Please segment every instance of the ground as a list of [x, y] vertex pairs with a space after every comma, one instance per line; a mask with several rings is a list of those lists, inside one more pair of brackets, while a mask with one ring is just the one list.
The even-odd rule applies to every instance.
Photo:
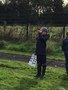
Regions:
[[43, 80], [37, 79], [33, 76], [36, 74], [36, 68], [34, 68], [30, 66], [26, 63], [25, 62], [17, 61], [11, 60], [13, 61], [9, 60], [6, 60], [0, 59], [0, 90], [68, 90], [68, 77], [65, 72], [65, 69], [64, 68], [54, 67], [49, 67], [48, 65], [46, 72], [45, 78]]

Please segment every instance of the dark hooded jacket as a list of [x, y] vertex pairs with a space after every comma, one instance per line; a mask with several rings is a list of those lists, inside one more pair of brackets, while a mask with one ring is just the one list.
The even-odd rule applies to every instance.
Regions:
[[66, 37], [63, 41], [62, 45], [62, 49], [64, 52], [68, 52], [68, 37]]
[[49, 36], [49, 34], [45, 35], [43, 35], [39, 34], [37, 38], [36, 47], [36, 55], [46, 55], [46, 41], [48, 40]]

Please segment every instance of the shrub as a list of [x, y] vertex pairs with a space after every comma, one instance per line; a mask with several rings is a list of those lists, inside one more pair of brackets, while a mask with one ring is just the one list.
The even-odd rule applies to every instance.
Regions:
[[5, 48], [6, 44], [7, 44], [6, 41], [2, 40], [0, 42], [0, 49]]
[[47, 52], [48, 54], [52, 54], [54, 52], [59, 52], [57, 51], [61, 48], [60, 47], [57, 42], [53, 41], [48, 41], [47, 44]]

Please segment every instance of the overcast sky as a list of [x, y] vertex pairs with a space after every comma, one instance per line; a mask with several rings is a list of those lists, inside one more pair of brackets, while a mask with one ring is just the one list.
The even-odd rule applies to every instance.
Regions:
[[67, 4], [68, 2], [68, 0], [64, 0], [64, 3]]
[[[67, 4], [68, 2], [68, 0], [64, 0], [64, 4]], [[4, 3], [5, 0], [0, 0], [1, 1]]]

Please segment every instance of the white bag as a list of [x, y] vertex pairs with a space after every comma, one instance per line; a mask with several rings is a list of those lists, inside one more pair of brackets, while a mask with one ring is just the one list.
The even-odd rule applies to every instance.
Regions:
[[30, 59], [28, 64], [31, 66], [36, 67], [37, 63], [37, 56], [34, 54], [33, 53]]

